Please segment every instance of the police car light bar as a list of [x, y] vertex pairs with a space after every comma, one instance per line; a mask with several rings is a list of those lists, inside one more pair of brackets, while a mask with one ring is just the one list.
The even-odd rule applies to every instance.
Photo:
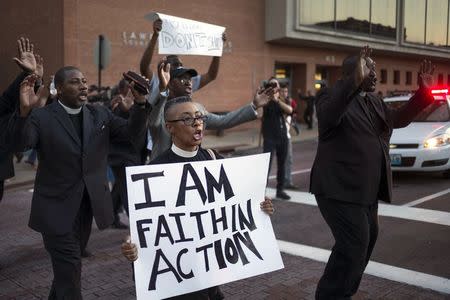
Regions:
[[432, 89], [431, 92], [433, 94], [448, 94], [448, 88], [446, 89]]

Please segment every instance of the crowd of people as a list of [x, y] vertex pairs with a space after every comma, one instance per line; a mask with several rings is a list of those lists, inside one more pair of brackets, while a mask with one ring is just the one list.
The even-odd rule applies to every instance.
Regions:
[[[119, 214], [123, 208], [128, 214], [125, 167], [149, 163], [153, 164], [221, 159], [219, 153], [201, 147], [205, 129], [224, 130], [258, 118], [262, 119], [263, 152], [271, 152], [270, 163], [276, 155], [277, 169], [276, 199], [289, 200], [286, 188], [297, 189], [291, 178], [292, 155], [292, 132], [298, 132], [296, 101], [289, 96], [289, 88], [272, 76], [259, 88], [247, 104], [225, 114], [214, 114], [196, 101], [195, 93], [217, 78], [221, 57], [213, 57], [206, 74], [199, 74], [195, 68], [185, 67], [179, 56], [171, 55], [164, 57], [153, 71], [150, 67], [162, 23], [159, 19], [153, 23], [154, 34], [140, 61], [140, 71], [147, 84], [144, 91], [138, 87], [136, 82], [122, 79], [114, 89], [99, 90], [89, 85], [80, 68], [69, 66], [61, 67], [46, 86], [44, 82], [44, 60], [35, 50], [32, 42], [25, 37], [18, 40], [18, 55], [14, 59], [21, 71], [0, 98], [1, 153], [0, 160], [0, 200], [3, 193], [3, 181], [14, 175], [13, 155], [32, 148], [39, 158], [31, 208], [29, 226], [42, 235], [43, 244], [51, 259], [54, 277], [48, 299], [81, 299], [81, 257], [90, 255], [86, 248], [90, 236], [93, 219], [100, 230], [112, 226], [123, 229], [128, 227], [120, 221]], [[428, 92], [431, 83], [433, 68], [428, 61], [421, 65], [418, 90], [408, 105], [398, 112], [391, 111], [374, 95], [376, 80], [375, 64], [370, 55], [370, 49], [366, 46], [359, 55], [348, 57], [343, 63], [342, 79], [332, 88], [322, 90], [315, 100], [319, 130], [319, 145], [311, 176], [311, 192], [316, 196], [320, 211], [330, 228], [336, 241], [332, 254], [319, 283], [316, 295], [317, 299], [349, 299], [356, 291], [376, 241], [378, 229], [377, 218], [377, 200], [390, 201], [392, 188], [388, 150], [392, 128], [406, 126], [416, 114], [432, 101]], [[219, 286], [175, 298], [180, 299], [224, 299]], [[122, 246], [123, 255], [133, 262], [137, 257], [137, 247], [128, 240]], [[308, 106], [305, 115], [308, 127], [312, 127], [313, 97], [310, 93], [307, 97]], [[271, 198], [261, 199], [261, 209], [270, 215], [274, 211]], [[108, 166], [116, 179], [111, 191], [107, 178]]]

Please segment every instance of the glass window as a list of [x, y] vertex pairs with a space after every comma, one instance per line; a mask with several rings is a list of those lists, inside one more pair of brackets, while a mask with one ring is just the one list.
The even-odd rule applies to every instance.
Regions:
[[303, 25], [314, 25], [324, 27], [329, 27], [334, 29], [334, 0], [303, 0], [299, 2], [299, 7], [300, 23]]
[[[447, 46], [450, 46], [450, 0], [449, 1], [448, 14], [449, 18], [448, 16], [447, 27], [448, 25], [447, 32]], [[450, 80], [448, 83], [450, 84]]]
[[445, 122], [450, 120], [450, 116], [449, 107], [446, 100], [443, 101], [435, 101], [430, 105], [428, 106], [423, 110], [415, 117], [414, 122]]
[[361, 33], [369, 34], [370, 30], [370, 0], [336, 0], [336, 25], [337, 29]]
[[409, 0], [404, 2], [404, 22], [405, 26], [404, 30], [405, 40], [409, 42], [418, 43], [423, 44], [425, 39], [425, 11], [426, 1], [420, 0]]
[[[430, 105], [423, 110], [414, 118], [413, 122], [445, 122], [450, 120], [450, 114], [449, 107], [446, 101], [435, 101]], [[389, 101], [385, 103], [391, 108], [394, 109], [398, 109], [409, 102], [407, 101]]]
[[428, 0], [427, 3], [426, 36], [426, 44], [438, 46], [445, 46], [447, 42], [447, 29], [448, 0]]
[[380, 83], [384, 84], [387, 83], [387, 71], [386, 69], [382, 69], [380, 70], [381, 74], [380, 73], [381, 77]]
[[411, 85], [412, 83], [412, 72], [410, 71], [406, 71], [406, 85]]
[[371, 25], [370, 30], [371, 35], [375, 35], [395, 39], [396, 37], [396, 0], [372, 0], [371, 3], [372, 6], [371, 11]]
[[394, 70], [394, 74], [393, 83], [397, 85], [400, 84], [400, 71], [398, 70]]

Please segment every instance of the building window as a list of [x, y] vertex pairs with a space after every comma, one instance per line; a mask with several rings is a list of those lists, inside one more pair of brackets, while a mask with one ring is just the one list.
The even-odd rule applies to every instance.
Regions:
[[405, 41], [414, 43], [425, 44], [432, 46], [437, 46], [444, 47], [449, 46], [449, 36], [450, 26], [449, 22], [450, 6], [450, 0], [408, 0], [404, 2], [404, 21], [405, 27], [404, 29]]
[[313, 25], [323, 27], [328, 27], [334, 30], [335, 26], [335, 0], [321, 0], [307, 1], [303, 0], [299, 2], [299, 10], [300, 20], [301, 24], [306, 25]]
[[396, 0], [299, 0], [298, 12], [301, 25], [324, 27], [334, 31], [358, 33], [362, 35], [379, 36], [391, 39], [396, 39], [396, 10], [397, 12]]
[[420, 0], [410, 0], [404, 2], [404, 30], [405, 40], [409, 42], [415, 43], [419, 43], [423, 44], [425, 41], [425, 21], [426, 1]]
[[447, 42], [447, 24], [448, 10], [449, 0], [427, 0], [426, 30], [426, 44], [437, 46], [446, 46]]
[[387, 71], [386, 69], [382, 69], [380, 70], [381, 74], [380, 72], [381, 77], [380, 82], [382, 84], [386, 84], [387, 82]]
[[444, 83], [444, 75], [442, 74], [438, 74], [438, 79], [437, 84], [439, 85], [443, 85]]
[[400, 71], [398, 70], [394, 70], [394, 78], [393, 83], [396, 85], [400, 84]]
[[406, 85], [411, 85], [412, 83], [412, 72], [410, 71], [406, 71], [406, 82], [405, 80]]
[[370, 21], [370, 0], [336, 0], [336, 29], [344, 31], [348, 31], [360, 33], [369, 35]]
[[370, 30], [370, 35], [380, 36], [392, 39], [396, 39], [396, 1], [388, 0], [371, 0], [371, 17], [370, 21], [371, 25]]

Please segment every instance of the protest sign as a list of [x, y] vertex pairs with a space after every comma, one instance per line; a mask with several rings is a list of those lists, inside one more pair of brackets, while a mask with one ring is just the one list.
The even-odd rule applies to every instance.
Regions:
[[223, 45], [222, 34], [225, 30], [225, 27], [205, 23], [158, 13], [152, 13], [146, 16], [146, 18], [152, 21], [158, 19], [162, 19], [162, 29], [159, 35], [158, 44], [159, 54], [172, 54], [195, 55], [218, 56], [222, 56]]
[[127, 167], [126, 171], [129, 206], [131, 239], [138, 247], [138, 258], [134, 265], [137, 299], [160, 299], [187, 293], [284, 268], [269, 216], [260, 209], [260, 204], [264, 199], [269, 159], [269, 153], [256, 155], [243, 157], [197, 162]]

